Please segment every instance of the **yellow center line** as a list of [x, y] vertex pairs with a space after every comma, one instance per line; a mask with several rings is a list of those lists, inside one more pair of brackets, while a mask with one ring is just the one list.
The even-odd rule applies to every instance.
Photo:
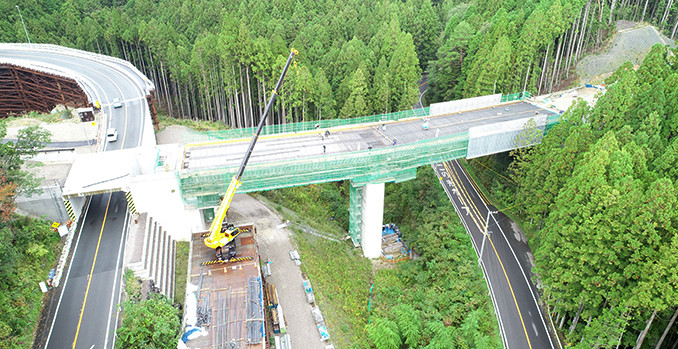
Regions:
[[497, 258], [499, 262], [506, 279], [510, 290], [520, 318], [523, 329], [528, 343], [529, 348], [532, 349], [531, 344], [521, 312], [516, 299], [515, 295], [503, 264], [501, 260], [490, 236], [487, 237], [491, 244]]
[[[465, 200], [461, 200], [462, 202], [466, 201], [466, 206], [469, 211], [469, 213], [476, 224], [476, 226], [482, 231], [486, 230], [483, 222], [482, 217], [479, 210], [473, 201], [463, 185], [459, 176], [453, 165], [451, 170], [450, 167], [447, 163], [443, 163], [455, 184], [459, 188], [460, 198], [465, 195]], [[451, 173], [454, 172], [454, 174]]]
[[462, 171], [467, 174], [466, 175], [469, 181], [479, 194], [481, 199], [486, 205], [490, 205], [491, 204], [489, 199], [485, 196], [484, 192], [481, 190], [479, 186], [461, 163], [457, 161], [457, 163], [460, 167], [460, 171]]
[[[504, 274], [515, 304], [528, 344], [529, 348], [532, 349], [528, 333], [527, 332], [521, 312], [510, 281], [506, 272], [502, 261], [498, 254], [494, 244], [489, 235], [487, 237], [491, 244], [502, 269]], [[480, 213], [478, 209], [470, 198], [470, 194], [466, 190], [464, 186], [457, 184], [458, 190], [461, 195], [465, 195], [468, 199], [475, 210], [476, 214], [480, 217]], [[484, 222], [479, 225], [475, 218], [475, 214], [472, 214], [472, 218], [481, 231], [485, 230], [484, 226]], [[457, 183], [457, 179], [458, 174], [455, 167], [451, 166], [454, 172], [454, 176], [453, 180]], [[449, 168], [446, 162], [444, 164], [449, 174]], [[458, 182], [461, 183], [461, 178], [459, 178]], [[469, 210], [471, 209], [469, 206]]]
[[88, 276], [88, 280], [86, 288], [85, 295], [80, 313], [75, 336], [72, 348], [75, 349], [77, 341], [86, 303], [91, 282], [93, 276], [93, 272], [97, 258], [101, 240], [104, 229], [105, 224], [110, 203], [112, 194], [110, 192], [109, 196], [99, 236], [95, 253], [90, 272]]

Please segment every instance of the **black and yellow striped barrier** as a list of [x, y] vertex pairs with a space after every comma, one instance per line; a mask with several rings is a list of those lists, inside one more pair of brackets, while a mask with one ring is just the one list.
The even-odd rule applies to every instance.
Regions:
[[131, 191], [129, 191], [125, 193], [125, 195], [127, 200], [128, 206], [129, 209], [132, 214], [137, 214], [137, 210], [136, 210]]
[[200, 264], [202, 266], [231, 263], [243, 261], [252, 260], [252, 256], [246, 256], [242, 257], [239, 257], [233, 258], [227, 261], [217, 260], [207, 261]]
[[76, 218], [72, 204], [69, 199], [65, 199], [64, 202], [65, 207], [68, 213], [68, 215], [71, 221], [75, 221]]

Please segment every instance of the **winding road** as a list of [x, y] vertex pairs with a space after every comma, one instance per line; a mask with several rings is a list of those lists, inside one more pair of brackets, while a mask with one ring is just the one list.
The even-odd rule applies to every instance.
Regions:
[[[553, 336], [553, 327], [539, 305], [539, 294], [535, 286], [531, 281], [531, 251], [526, 238], [518, 226], [509, 218], [492, 205], [460, 163], [456, 160], [432, 165], [434, 170], [471, 238], [480, 262], [496, 312], [504, 347], [508, 349], [537, 349], [546, 348], [561, 349], [558, 342]], [[484, 234], [487, 226], [487, 235], [484, 242]]]
[[[74, 244], [61, 286], [55, 289], [48, 306], [48, 316], [45, 325], [37, 335], [34, 347], [55, 348], [113, 348], [118, 319], [118, 304], [120, 300], [125, 233], [129, 220], [126, 201], [122, 192], [92, 196], [87, 206], [84, 220], [74, 237]], [[0, 48], [0, 60], [20, 65], [52, 68], [75, 75], [85, 86], [86, 93], [100, 102], [106, 117], [101, 121], [107, 124], [100, 131], [112, 126], [119, 131], [118, 141], [107, 143], [104, 136], [99, 137], [99, 149], [105, 151], [132, 148], [142, 145], [144, 132], [152, 132], [146, 103], [145, 81], [131, 73], [122, 65], [116, 64], [111, 58], [50, 45], [12, 45], [2, 44]], [[111, 101], [115, 98], [120, 98], [124, 105], [120, 108], [113, 108]]]

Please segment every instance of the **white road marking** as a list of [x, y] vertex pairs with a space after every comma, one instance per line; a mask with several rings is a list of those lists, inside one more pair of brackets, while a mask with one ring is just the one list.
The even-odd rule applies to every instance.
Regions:
[[[494, 214], [492, 218], [502, 234], [501, 234], [508, 246], [520, 270], [524, 280], [527, 285], [535, 305], [539, 312], [541, 320], [545, 330], [548, 332], [548, 328], [545, 321], [544, 316], [538, 302], [537, 301], [532, 288], [527, 278], [524, 270], [513, 249], [511, 245], [506, 237], [506, 234], [501, 227]], [[552, 348], [555, 348], [550, 334], [548, 338]], [[471, 181], [467, 175], [465, 171], [461, 171], [470, 183]], [[479, 196], [478, 192], [472, 184], [472, 190]], [[485, 202], [481, 200], [485, 208], [489, 210], [489, 208]], [[557, 341], [559, 344], [560, 347], [560, 343]]]
[[[84, 225], [84, 220], [81, 225], [78, 237], [74, 251], [73, 255], [71, 257], [69, 264], [68, 270], [65, 276], [65, 280], [62, 286], [61, 294], [59, 299], [50, 329], [45, 345], [45, 349], [47, 349], [53, 330], [58, 314], [58, 313], [66, 287], [73, 262], [75, 258], [75, 254], [77, 250]], [[84, 217], [87, 217], [87, 213], [89, 209], [91, 202], [91, 198], [89, 202], [88, 202]]]
[[[115, 292], [117, 281], [122, 278], [122, 275], [119, 276], [119, 271], [123, 268], [119, 268], [121, 258], [124, 253], [124, 249], [123, 249], [125, 233], [130, 220], [130, 216], [127, 211], [125, 214], [126, 217], [121, 236], [119, 248], [118, 255], [115, 266], [115, 273], [113, 286], [111, 292], [112, 296]], [[107, 317], [108, 319], [106, 327], [106, 334], [104, 344], [104, 348], [108, 348], [108, 337], [109, 329], [111, 325], [111, 319], [114, 308], [116, 312], [116, 321], [114, 325], [115, 328], [113, 332], [114, 334], [117, 329], [117, 307], [114, 303], [115, 297], [111, 296], [111, 300], [109, 308], [109, 313]], [[120, 290], [122, 290], [122, 281], [120, 285]]]

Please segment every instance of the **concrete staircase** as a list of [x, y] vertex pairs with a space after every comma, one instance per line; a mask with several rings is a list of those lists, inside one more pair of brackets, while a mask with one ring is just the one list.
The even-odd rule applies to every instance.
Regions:
[[140, 213], [136, 220], [132, 222], [126, 244], [125, 261], [126, 267], [132, 270], [136, 276], [143, 280], [152, 280], [155, 286], [160, 292], [170, 298], [174, 298], [174, 282], [176, 247], [176, 243], [158, 223], [146, 213]]

